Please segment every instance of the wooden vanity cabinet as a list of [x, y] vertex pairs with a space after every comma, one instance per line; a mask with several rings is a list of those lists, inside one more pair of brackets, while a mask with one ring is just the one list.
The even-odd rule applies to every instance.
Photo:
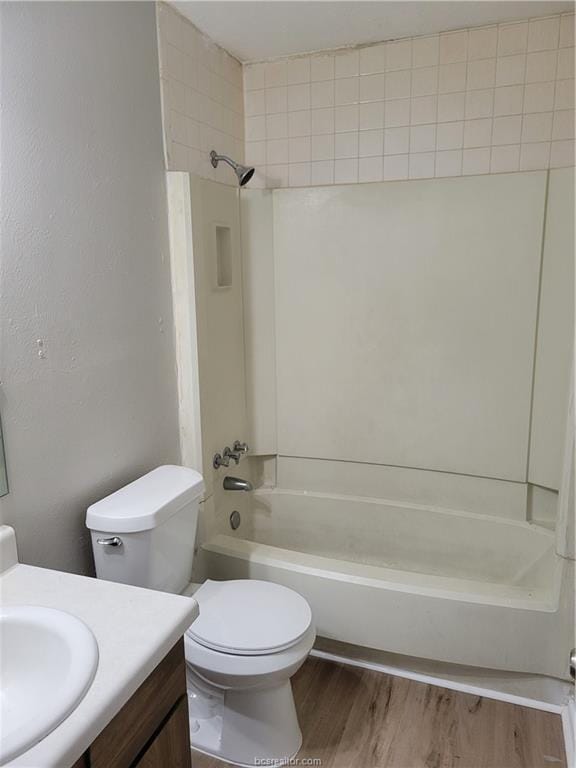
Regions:
[[80, 761], [72, 768], [191, 768], [191, 762], [184, 645], [182, 638], [154, 670], [120, 711], [99, 735]]

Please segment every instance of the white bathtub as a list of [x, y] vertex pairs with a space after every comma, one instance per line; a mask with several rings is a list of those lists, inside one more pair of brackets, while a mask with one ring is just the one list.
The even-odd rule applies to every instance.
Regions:
[[555, 554], [553, 533], [531, 524], [474, 514], [372, 499], [276, 489], [254, 491], [252, 511], [243, 514], [239, 529], [215, 536], [203, 544], [207, 573], [212, 578], [262, 578], [294, 588], [311, 602], [319, 635], [349, 643], [412, 656], [483, 667], [564, 677], [572, 638], [573, 621], [562, 559]]

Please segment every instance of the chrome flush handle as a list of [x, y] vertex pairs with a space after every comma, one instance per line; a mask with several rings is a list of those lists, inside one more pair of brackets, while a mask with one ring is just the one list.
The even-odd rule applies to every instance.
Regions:
[[116, 536], [112, 536], [114, 537], [102, 538], [97, 539], [97, 544], [105, 546], [114, 547], [120, 547], [123, 543], [121, 538]]

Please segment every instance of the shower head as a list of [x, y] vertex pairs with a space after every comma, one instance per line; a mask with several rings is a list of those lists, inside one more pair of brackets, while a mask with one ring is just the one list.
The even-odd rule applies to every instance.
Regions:
[[225, 155], [219, 155], [213, 149], [210, 153], [211, 163], [214, 168], [217, 168], [219, 161], [223, 161], [232, 167], [238, 177], [239, 185], [242, 186], [246, 185], [252, 177], [255, 171], [256, 170], [252, 167], [245, 166], [235, 162], [235, 161]]

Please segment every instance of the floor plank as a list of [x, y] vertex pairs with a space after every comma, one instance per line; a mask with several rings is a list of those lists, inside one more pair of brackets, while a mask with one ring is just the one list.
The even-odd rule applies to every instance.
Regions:
[[[566, 768], [560, 716], [383, 674], [313, 658], [309, 658], [293, 680], [293, 689], [304, 739], [298, 758], [320, 758], [322, 768]], [[229, 764], [193, 752], [193, 768], [223, 768]]]

